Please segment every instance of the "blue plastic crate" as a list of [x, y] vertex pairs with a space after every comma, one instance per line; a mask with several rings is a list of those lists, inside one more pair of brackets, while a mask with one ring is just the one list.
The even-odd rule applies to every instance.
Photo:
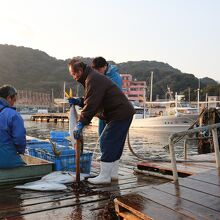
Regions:
[[39, 140], [35, 139], [29, 139], [31, 140], [26, 140], [27, 145], [28, 144], [31, 144], [37, 142], [39, 142]]
[[31, 140], [27, 141], [26, 142], [27, 145], [31, 145], [44, 144], [49, 144], [49, 142], [48, 141], [34, 140], [29, 141]]
[[26, 148], [26, 151], [25, 152], [30, 155], [36, 157], [36, 153], [35, 149], [31, 148]]
[[[71, 171], [75, 172], [76, 171], [75, 154], [74, 150], [72, 148], [69, 152], [65, 150], [64, 150], [60, 157], [56, 157], [53, 153], [50, 153], [47, 151], [37, 149], [38, 153], [38, 156], [43, 159], [53, 162], [54, 162], [54, 170], [59, 171]], [[87, 173], [89, 174], [91, 169], [92, 155], [92, 153], [84, 153], [80, 155], [80, 172], [83, 173]]]
[[[37, 151], [36, 152], [38, 158], [39, 157], [43, 159], [46, 159], [47, 156], [45, 156], [45, 153], [48, 153], [54, 156], [55, 156], [53, 150], [49, 148], [50, 149], [43, 149], [37, 148], [33, 150]], [[64, 155], [70, 155], [75, 154], [75, 150], [68, 147], [57, 147], [57, 150], [60, 151], [61, 151], [61, 155], [63, 156]]]
[[69, 136], [69, 132], [65, 131], [51, 131], [50, 134], [50, 138], [55, 139], [62, 139], [60, 140], [65, 139], [65, 137]]
[[[43, 150], [47, 152], [53, 152], [52, 148], [52, 144], [47, 142], [48, 143], [43, 143], [31, 145], [27, 145], [27, 150], [29, 155], [37, 157], [39, 157], [37, 150], [38, 149]], [[62, 151], [71, 149], [69, 147], [57, 145], [58, 146], [56, 146], [58, 150], [62, 150]]]
[[41, 149], [48, 150], [52, 149], [52, 144], [51, 144], [47, 142], [47, 143], [30, 144], [27, 145], [27, 150], [29, 155], [37, 157], [37, 154], [36, 149]]
[[61, 139], [51, 138], [51, 141], [57, 143], [59, 145], [65, 146], [69, 146], [69, 141], [65, 139]]

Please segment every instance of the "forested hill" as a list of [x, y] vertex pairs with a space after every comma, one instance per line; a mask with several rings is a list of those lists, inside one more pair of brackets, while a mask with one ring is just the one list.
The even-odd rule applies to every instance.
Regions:
[[[67, 66], [67, 60], [59, 60], [49, 55], [42, 51], [24, 47], [18, 47], [10, 45], [0, 45], [0, 85], [5, 84], [9, 84], [13, 85], [18, 89], [29, 89], [39, 91], [49, 92], [53, 89], [56, 96], [62, 96], [63, 83], [66, 81], [67, 87], [71, 87], [76, 88], [76, 86], [69, 74]], [[180, 93], [186, 91], [189, 87], [192, 91], [198, 88], [198, 79], [192, 74], [183, 73], [179, 70], [174, 68], [168, 64], [155, 61], [130, 61], [123, 63], [118, 63], [117, 65], [121, 73], [128, 73], [132, 75], [135, 80], [145, 80], [149, 86], [150, 80], [150, 72], [154, 71], [153, 90], [154, 96], [159, 95], [160, 98], [163, 98], [169, 85], [172, 91]], [[209, 78], [203, 78], [201, 81], [201, 88], [212, 87], [217, 85], [217, 82]], [[90, 64], [92, 59], [93, 58], [81, 58], [86, 62]]]

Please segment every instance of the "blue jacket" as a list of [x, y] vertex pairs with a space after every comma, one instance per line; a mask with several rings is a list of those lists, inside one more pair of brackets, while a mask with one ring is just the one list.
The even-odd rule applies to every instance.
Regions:
[[120, 75], [118, 71], [118, 68], [114, 65], [109, 64], [108, 67], [107, 72], [104, 74], [110, 79], [122, 90], [122, 80]]
[[9, 106], [8, 102], [4, 99], [0, 98], [0, 151], [0, 168], [9, 168], [21, 166], [25, 165], [24, 161], [23, 161], [19, 155], [19, 153], [23, 153], [25, 152], [26, 144], [26, 131], [24, 127], [24, 122], [20, 115], [16, 110], [15, 108]]
[[[122, 80], [120, 75], [118, 71], [118, 68], [114, 65], [109, 64], [108, 67], [107, 72], [105, 74], [108, 78], [114, 82], [120, 89], [121, 91], [122, 89]], [[99, 119], [99, 125], [98, 130], [99, 136], [100, 136], [102, 132], [106, 125], [106, 123], [102, 120]]]

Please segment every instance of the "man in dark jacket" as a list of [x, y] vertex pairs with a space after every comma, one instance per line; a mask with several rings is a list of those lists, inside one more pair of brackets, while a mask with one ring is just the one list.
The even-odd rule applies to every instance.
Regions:
[[73, 78], [84, 86], [85, 92], [84, 98], [70, 99], [70, 104], [74, 104], [83, 107], [77, 126], [74, 132], [75, 139], [79, 138], [84, 126], [89, 124], [92, 119], [95, 115], [107, 122], [107, 126], [102, 136], [100, 141], [102, 156], [101, 155], [100, 173], [97, 177], [88, 179], [89, 182], [95, 184], [101, 184], [108, 183], [118, 178], [118, 166], [114, 166], [115, 162], [119, 160], [122, 154], [125, 141], [128, 130], [135, 112], [133, 107], [121, 90], [109, 79], [103, 75], [100, 74], [79, 60], [73, 59], [69, 62], [69, 71]]
[[21, 158], [19, 154], [23, 154], [25, 152], [26, 144], [26, 131], [24, 127], [24, 122], [20, 115], [13, 106], [16, 100], [17, 92], [12, 86], [6, 85], [1, 87], [0, 88], [0, 168], [11, 168], [25, 165], [25, 162]]

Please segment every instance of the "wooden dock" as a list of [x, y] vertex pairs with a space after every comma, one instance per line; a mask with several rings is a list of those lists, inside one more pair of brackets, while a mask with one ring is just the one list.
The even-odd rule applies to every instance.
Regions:
[[37, 113], [39, 114], [35, 114], [31, 116], [31, 120], [33, 121], [46, 122], [55, 122], [53, 123], [62, 122], [69, 122], [69, 114], [67, 113]]
[[44, 220], [53, 219], [70, 219], [79, 220], [83, 219], [87, 220], [98, 219], [118, 219], [115, 212], [113, 199], [120, 195], [124, 195], [131, 192], [135, 192], [135, 190], [140, 189], [167, 182], [167, 180], [143, 175], [133, 175], [133, 167], [122, 164], [120, 164], [119, 181], [113, 182], [109, 185], [94, 185], [90, 184], [86, 181], [82, 182], [83, 186], [80, 186], [80, 192], [76, 192], [76, 186], [69, 185], [67, 190], [60, 192], [42, 192], [23, 190], [14, 189], [13, 186], [8, 186], [0, 189], [0, 219], [35, 219], [39, 220], [44, 219]]
[[115, 199], [115, 204], [117, 213], [121, 218], [128, 219], [153, 219], [157, 220], [172, 219], [196, 219], [200, 220], [205, 219], [220, 219], [220, 170], [214, 169], [206, 172], [193, 175], [186, 178], [179, 179], [178, 183], [171, 182], [157, 186], [153, 186], [151, 189], [143, 187], [140, 191], [139, 188], [136, 193], [127, 194], [126, 196], [120, 196]]
[[[35, 219], [39, 220], [56, 219], [70, 219], [79, 220], [83, 219], [87, 220], [100, 219], [118, 219], [117, 213], [121, 218], [130, 219], [164, 219], [220, 219], [220, 171], [215, 169], [215, 164], [210, 162], [192, 163], [178, 165], [182, 171], [192, 169], [187, 178], [180, 178], [178, 184], [174, 184], [172, 181], [162, 178], [147, 175], [139, 174], [134, 175], [133, 170], [134, 166], [120, 163], [119, 180], [108, 185], [94, 185], [90, 184], [86, 181], [81, 182], [78, 192], [76, 185], [69, 185], [67, 190], [60, 192], [42, 192], [14, 189], [13, 185], [0, 189], [0, 219], [23, 219], [31, 220]], [[157, 170], [169, 171], [168, 163], [156, 162], [149, 164], [160, 169]], [[96, 174], [98, 169], [97, 167], [92, 167], [92, 173]]]

